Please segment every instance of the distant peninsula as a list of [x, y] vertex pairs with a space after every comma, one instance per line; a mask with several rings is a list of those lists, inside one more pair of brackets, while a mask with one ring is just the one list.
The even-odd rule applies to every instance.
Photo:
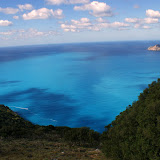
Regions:
[[160, 51], [160, 44], [157, 44], [157, 45], [149, 47], [148, 50], [153, 51]]

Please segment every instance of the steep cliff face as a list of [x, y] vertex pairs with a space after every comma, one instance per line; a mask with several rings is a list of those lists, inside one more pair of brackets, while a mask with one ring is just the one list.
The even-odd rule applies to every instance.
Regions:
[[155, 51], [160, 51], [160, 44], [157, 44], [157, 45], [149, 47], [148, 50]]

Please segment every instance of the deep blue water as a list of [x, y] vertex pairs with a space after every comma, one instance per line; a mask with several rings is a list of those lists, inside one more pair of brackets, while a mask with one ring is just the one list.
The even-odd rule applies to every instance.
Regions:
[[125, 110], [127, 106], [137, 99], [138, 95], [146, 88], [148, 84], [160, 77], [160, 53], [145, 50], [150, 46], [159, 43], [155, 41], [144, 41], [142, 42], [114, 42], [94, 43], [72, 44], [51, 45], [31, 46], [18, 47], [0, 48], [0, 103], [8, 106], [13, 110], [17, 112], [27, 119], [37, 124], [46, 125], [77, 127], [87, 126], [100, 132], [104, 130], [104, 126], [111, 122], [120, 112]]

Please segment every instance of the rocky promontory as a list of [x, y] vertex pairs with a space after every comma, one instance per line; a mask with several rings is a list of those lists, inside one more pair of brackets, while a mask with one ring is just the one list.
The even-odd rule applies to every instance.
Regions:
[[157, 45], [149, 47], [148, 50], [155, 51], [160, 51], [160, 44], [157, 44]]

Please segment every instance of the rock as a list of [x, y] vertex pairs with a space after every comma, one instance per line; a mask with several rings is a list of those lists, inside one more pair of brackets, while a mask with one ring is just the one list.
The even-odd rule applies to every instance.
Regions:
[[155, 51], [160, 51], [160, 44], [157, 44], [157, 45], [149, 47], [148, 50]]

